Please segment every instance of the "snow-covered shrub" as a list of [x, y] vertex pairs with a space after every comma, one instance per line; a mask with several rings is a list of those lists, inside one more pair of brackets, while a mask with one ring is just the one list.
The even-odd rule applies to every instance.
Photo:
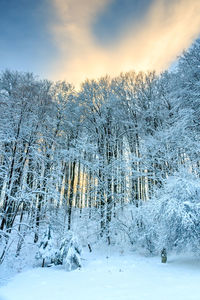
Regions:
[[144, 202], [141, 207], [137, 208], [136, 221], [135, 219], [134, 226], [134, 234], [136, 235], [137, 241], [137, 246], [144, 248], [145, 250], [151, 254], [155, 254], [156, 252], [156, 247], [157, 237], [155, 225], [151, 216], [152, 212], [148, 202]]
[[45, 231], [43, 236], [40, 242], [38, 251], [37, 251], [36, 255], [36, 259], [42, 259], [42, 267], [44, 267], [45, 261], [53, 262], [55, 258], [55, 256], [56, 250], [53, 244], [52, 232], [50, 226], [49, 226], [46, 231]]
[[200, 186], [200, 180], [193, 175], [184, 170], [167, 179], [162, 189], [160, 189], [155, 198], [150, 200], [151, 214], [152, 226], [156, 226], [158, 238], [158, 250], [160, 251], [164, 248], [168, 251], [175, 250], [178, 252], [182, 252], [188, 250], [198, 253], [200, 252]]
[[81, 252], [82, 250], [80, 246], [77, 238], [74, 234], [73, 232], [69, 231], [67, 234], [66, 238], [63, 239], [60, 247], [56, 254], [55, 264], [62, 264], [65, 268], [65, 269], [70, 271], [78, 268], [81, 267]]
[[[142, 202], [142, 200], [137, 208], [134, 204], [129, 204], [124, 206], [123, 211], [120, 208], [114, 221], [114, 217], [111, 223], [114, 228], [116, 233], [118, 237], [115, 237], [115, 243], [117, 242], [118, 244], [122, 243], [127, 245], [130, 242], [132, 246], [132, 249], [137, 250], [135, 251], [141, 250], [147, 253], [154, 254], [156, 250], [156, 239], [157, 241], [156, 231], [152, 223], [151, 214], [151, 207], [149, 207], [148, 202]], [[122, 240], [116, 240], [120, 238]], [[112, 234], [115, 231], [113, 230]]]
[[139, 250], [142, 248], [152, 254], [156, 254], [160, 253], [165, 249], [166, 253], [170, 251], [183, 252], [188, 251], [192, 251], [199, 254], [200, 250], [200, 179], [196, 177], [184, 169], [183, 169], [178, 172], [163, 182], [163, 186], [156, 191], [154, 197], [146, 202], [143, 202], [137, 207], [133, 205], [129, 208], [129, 217], [126, 213], [126, 219], [119, 219], [118, 223], [121, 228], [127, 235], [135, 250]]
[[131, 242], [136, 250], [143, 248], [145, 250], [149, 253], [154, 254], [156, 251], [156, 241], [157, 239], [155, 227], [152, 221], [151, 214], [151, 207], [147, 204], [150, 204], [147, 202], [142, 202], [138, 207], [134, 206], [132, 208], [132, 222], [131, 220], [130, 234]]

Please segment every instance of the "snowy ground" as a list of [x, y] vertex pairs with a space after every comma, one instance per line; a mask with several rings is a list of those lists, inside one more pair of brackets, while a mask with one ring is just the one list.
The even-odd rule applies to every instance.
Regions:
[[99, 251], [95, 251], [90, 254], [84, 253], [83, 266], [81, 270], [76, 270], [71, 272], [67, 272], [60, 267], [44, 268], [37, 268], [26, 271], [19, 274], [0, 287], [0, 300], [92, 300], [189, 300], [200, 300], [200, 260], [187, 257], [170, 257], [167, 264], [161, 264], [158, 257], [147, 257], [131, 253], [125, 254], [115, 251], [111, 248], [110, 250]]

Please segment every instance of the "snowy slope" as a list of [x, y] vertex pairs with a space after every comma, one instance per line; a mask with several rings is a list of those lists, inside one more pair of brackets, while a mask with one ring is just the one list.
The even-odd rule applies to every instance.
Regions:
[[72, 272], [67, 272], [60, 267], [44, 268], [38, 268], [27, 271], [16, 276], [5, 285], [0, 288], [0, 299], [3, 300], [93, 300], [174, 300], [200, 300], [200, 263], [197, 259], [180, 257], [170, 257], [168, 264], [161, 264], [158, 257], [146, 257], [135, 254], [127, 254], [125, 255], [107, 250], [107, 253], [90, 253], [84, 255], [83, 268]]

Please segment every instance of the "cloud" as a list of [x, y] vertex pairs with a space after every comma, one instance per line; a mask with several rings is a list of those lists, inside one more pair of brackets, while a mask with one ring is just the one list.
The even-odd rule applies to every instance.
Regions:
[[93, 36], [92, 27], [98, 14], [102, 13], [113, 0], [51, 0], [55, 10], [57, 18], [52, 23], [50, 28], [60, 53], [59, 61], [55, 62], [52, 76], [56, 79], [65, 79], [77, 85], [87, 78], [95, 78], [107, 74], [114, 76], [123, 71], [128, 71], [132, 69], [137, 71], [154, 69], [158, 72], [167, 68], [185, 48], [189, 47], [192, 42], [200, 33], [200, 0], [155, 0], [139, 26], [135, 27], [131, 22], [124, 29], [124, 33], [119, 41], [108, 47], [99, 45], [95, 37]]

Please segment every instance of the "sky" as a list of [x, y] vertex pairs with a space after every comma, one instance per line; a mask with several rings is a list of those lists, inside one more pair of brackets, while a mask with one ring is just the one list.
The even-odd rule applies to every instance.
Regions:
[[159, 72], [168, 68], [184, 50], [188, 48], [191, 44], [200, 34], [200, 0], [194, 0], [0, 0], [0, 70], [7, 69], [33, 72], [43, 78], [54, 80], [66, 80], [76, 85], [88, 78], [97, 78], [106, 74], [115, 76], [122, 72], [133, 70], [140, 71], [155, 70]]

